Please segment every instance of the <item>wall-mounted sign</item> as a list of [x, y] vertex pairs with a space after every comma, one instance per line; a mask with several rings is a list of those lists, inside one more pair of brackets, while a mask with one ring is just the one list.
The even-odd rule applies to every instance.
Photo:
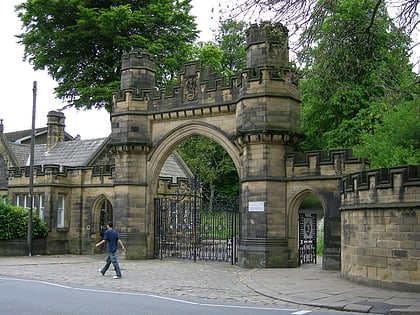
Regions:
[[248, 205], [248, 211], [251, 212], [264, 212], [264, 201], [258, 201], [256, 202], [249, 202]]

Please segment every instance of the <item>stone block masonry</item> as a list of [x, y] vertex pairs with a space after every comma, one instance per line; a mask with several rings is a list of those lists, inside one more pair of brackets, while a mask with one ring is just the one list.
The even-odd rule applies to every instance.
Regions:
[[353, 281], [373, 286], [397, 290], [420, 292], [420, 167], [404, 167], [367, 171], [347, 176], [342, 180], [342, 205], [341, 209], [342, 241], [342, 273], [343, 277]]

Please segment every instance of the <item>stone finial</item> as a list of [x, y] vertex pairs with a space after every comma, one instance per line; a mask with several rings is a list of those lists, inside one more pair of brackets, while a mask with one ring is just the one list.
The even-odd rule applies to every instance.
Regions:
[[0, 134], [3, 134], [4, 132], [4, 130], [3, 119], [0, 119]]

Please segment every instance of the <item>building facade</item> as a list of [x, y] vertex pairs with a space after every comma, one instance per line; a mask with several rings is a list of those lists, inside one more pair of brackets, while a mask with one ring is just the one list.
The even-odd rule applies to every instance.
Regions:
[[[47, 128], [40, 128], [35, 131], [34, 162], [33, 201], [32, 207], [38, 216], [48, 224], [49, 232], [45, 253], [50, 254], [66, 253], [79, 254], [91, 254], [99, 250], [93, 245], [101, 239], [108, 220], [114, 220], [115, 196], [114, 191], [115, 161], [109, 147], [110, 138], [82, 140], [72, 137], [65, 132], [65, 117], [63, 113], [51, 110], [48, 114]], [[0, 126], [1, 184], [0, 196], [8, 199], [12, 204], [29, 209], [31, 200], [29, 193], [30, 159], [30, 146], [31, 130], [8, 133], [4, 133], [4, 126], [2, 121]], [[175, 151], [166, 161], [161, 171], [159, 192], [163, 195], [172, 194], [180, 181], [185, 180], [191, 177], [191, 172]]]

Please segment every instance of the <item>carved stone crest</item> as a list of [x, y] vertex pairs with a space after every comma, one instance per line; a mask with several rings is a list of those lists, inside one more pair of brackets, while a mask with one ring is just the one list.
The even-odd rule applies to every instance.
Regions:
[[196, 75], [189, 75], [191, 76], [186, 76], [184, 79], [183, 92], [183, 101], [186, 102], [196, 100], [198, 96], [198, 76]]

